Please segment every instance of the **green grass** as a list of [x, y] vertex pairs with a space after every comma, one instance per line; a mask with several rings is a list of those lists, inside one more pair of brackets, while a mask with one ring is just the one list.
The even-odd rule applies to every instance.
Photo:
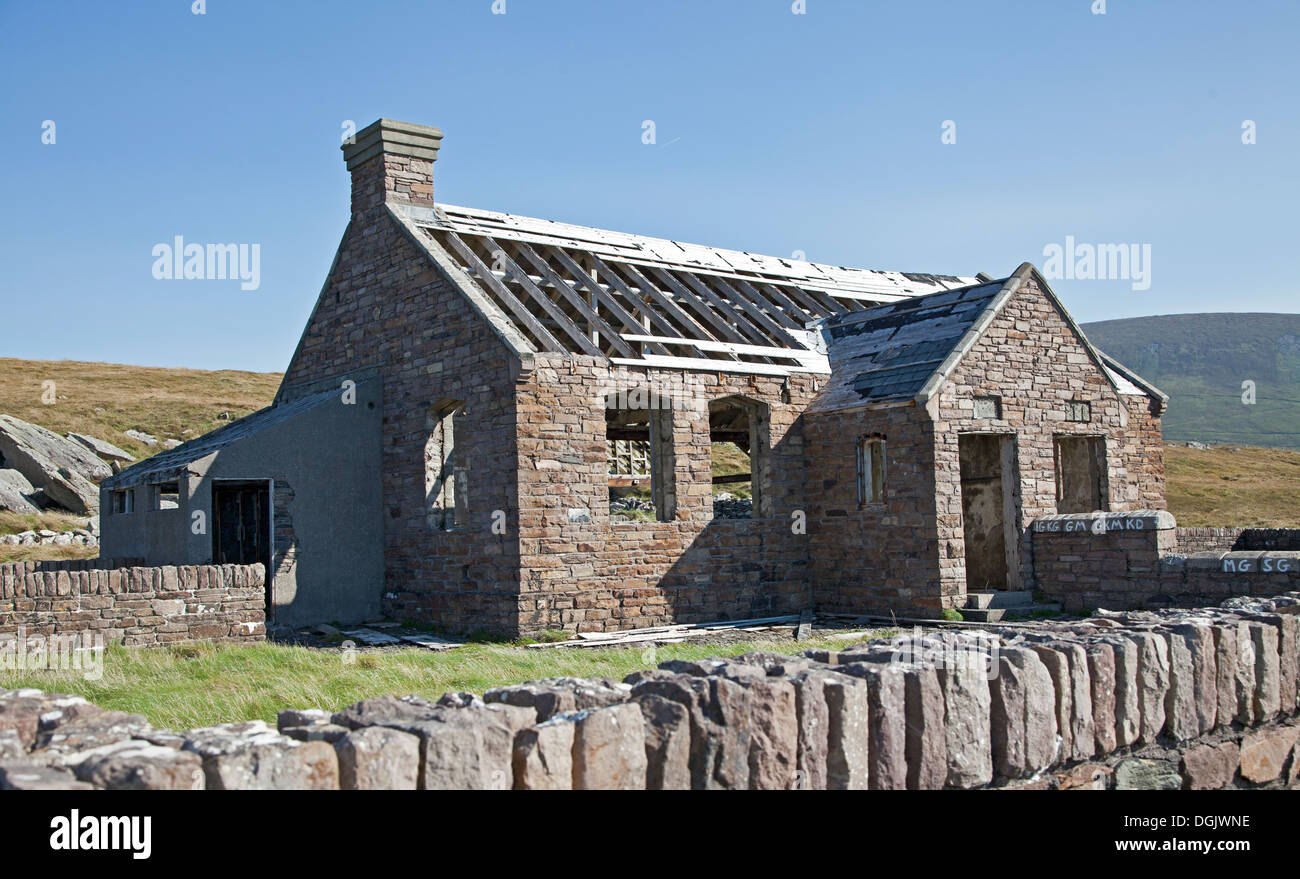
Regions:
[[341, 651], [266, 643], [248, 646], [207, 643], [154, 649], [106, 647], [102, 679], [88, 682], [79, 672], [0, 672], [0, 688], [30, 687], [79, 695], [104, 708], [142, 714], [157, 727], [179, 729], [257, 719], [273, 722], [279, 709], [317, 707], [335, 711], [369, 696], [416, 694], [433, 700], [450, 691], [482, 692], [493, 687], [552, 676], [621, 677], [670, 659], [699, 659], [762, 650], [791, 654], [813, 647], [844, 648], [844, 641], [769, 639], [722, 645], [683, 643], [656, 647], [564, 648], [531, 649], [477, 643], [439, 653], [419, 649], [357, 652], [349, 663]]

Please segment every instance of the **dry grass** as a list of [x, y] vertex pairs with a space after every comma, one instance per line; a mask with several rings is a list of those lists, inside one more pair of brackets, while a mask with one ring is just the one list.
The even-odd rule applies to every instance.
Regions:
[[86, 527], [87, 517], [58, 512], [45, 512], [34, 514], [20, 514], [5, 510], [0, 510], [0, 535], [20, 533], [24, 531], [46, 529], [54, 531], [67, 531]]
[[[46, 529], [54, 531], [68, 531], [86, 527], [86, 518], [64, 513], [19, 514], [0, 509], [0, 535], [20, 533], [24, 531]], [[98, 546], [56, 546], [52, 545], [14, 546], [0, 545], [0, 562], [55, 560], [87, 558], [98, 555]]]
[[450, 691], [482, 692], [492, 687], [552, 676], [609, 677], [620, 679], [635, 670], [649, 668], [666, 660], [733, 656], [756, 649], [792, 654], [811, 647], [845, 647], [844, 640], [794, 642], [787, 638], [715, 645], [686, 643], [656, 647], [526, 649], [501, 645], [474, 644], [440, 653], [417, 649], [363, 651], [347, 663], [341, 651], [267, 643], [249, 646], [207, 643], [155, 649], [109, 647], [105, 650], [102, 679], [86, 680], [83, 671], [0, 672], [0, 688], [31, 687], [80, 695], [102, 707], [143, 714], [158, 727], [181, 729], [226, 722], [260, 719], [273, 723], [280, 709], [317, 707], [335, 711], [363, 698], [413, 693], [433, 700]]
[[1179, 525], [1189, 527], [1300, 527], [1300, 509], [1295, 501], [1300, 489], [1300, 451], [1244, 447], [1218, 447], [1202, 450], [1166, 445], [1167, 493], [1168, 505]]
[[[225, 413], [233, 420], [270, 404], [281, 378], [279, 373], [256, 373], [230, 370], [208, 371], [144, 367], [115, 364], [69, 361], [43, 361], [0, 358], [0, 411], [63, 434], [72, 430], [103, 438], [142, 458], [161, 450], [161, 446], [148, 447], [125, 436], [122, 432], [131, 428], [162, 438], [193, 439], [227, 422], [218, 417]], [[55, 402], [47, 406], [41, 401], [46, 381], [54, 381]]]
[[0, 546], [0, 563], [15, 562], [65, 560], [91, 558], [99, 555], [99, 547], [76, 545], [63, 546], [49, 545], [33, 545], [31, 546]]

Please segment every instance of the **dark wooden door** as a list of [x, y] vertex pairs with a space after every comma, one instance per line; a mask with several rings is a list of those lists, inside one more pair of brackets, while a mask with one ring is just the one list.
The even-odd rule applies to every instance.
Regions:
[[270, 585], [272, 578], [271, 557], [271, 535], [269, 486], [265, 483], [216, 484], [213, 490], [213, 555], [215, 564], [245, 564], [262, 563], [266, 571], [268, 616], [271, 610]]

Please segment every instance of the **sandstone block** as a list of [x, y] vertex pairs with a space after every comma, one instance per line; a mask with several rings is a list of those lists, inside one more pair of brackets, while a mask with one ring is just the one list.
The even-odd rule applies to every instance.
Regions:
[[414, 790], [418, 788], [420, 772], [420, 739], [413, 734], [390, 728], [376, 726], [351, 730], [333, 743], [338, 763], [340, 788], [346, 790]]
[[627, 703], [583, 710], [572, 717], [575, 730], [573, 746], [573, 785], [574, 789], [603, 790], [637, 790], [645, 788], [647, 764], [643, 720], [639, 705]]

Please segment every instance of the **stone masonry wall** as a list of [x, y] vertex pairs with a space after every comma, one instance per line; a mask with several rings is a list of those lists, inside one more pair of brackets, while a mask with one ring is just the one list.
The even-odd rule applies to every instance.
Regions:
[[[519, 595], [514, 380], [521, 364], [434, 265], [415, 246], [389, 213], [384, 198], [426, 205], [432, 184], [431, 163], [380, 155], [353, 171], [353, 216], [328, 279], [284, 379], [280, 398], [287, 400], [365, 373], [383, 378], [382, 471], [383, 475], [385, 583], [357, 584], [357, 588], [383, 590], [385, 614], [461, 631], [481, 628], [507, 635], [517, 634]], [[451, 532], [429, 527], [425, 502], [425, 445], [431, 430], [428, 410], [442, 400], [464, 401], [466, 413], [457, 419], [455, 441], [460, 463], [468, 463], [464, 524]], [[504, 533], [493, 530], [493, 511], [503, 511], [508, 522]]]
[[[964, 560], [958, 437], [963, 433], [1015, 434], [1017, 473], [1002, 475], [1016, 480], [1019, 516], [1014, 532], [1021, 535], [1021, 584], [1033, 584], [1031, 521], [1057, 512], [1053, 437], [1061, 434], [1105, 437], [1109, 510], [1120, 511], [1164, 506], [1164, 472], [1158, 418], [1145, 413], [1146, 397], [1137, 405], [1118, 395], [1057, 308], [1031, 275], [954, 371], [939, 393], [934, 463], [939, 496], [938, 523], [941, 560]], [[965, 562], [942, 566], [944, 604], [958, 607], [965, 592]], [[997, 395], [1002, 397], [1002, 419], [973, 418], [973, 396]], [[1091, 422], [1067, 422], [1067, 402], [1077, 399], [1090, 402]]]
[[1300, 529], [1245, 528], [1177, 527], [1176, 532], [1176, 548], [1179, 553], [1246, 551], [1291, 551], [1300, 550]]
[[99, 709], [83, 700], [34, 690], [0, 691], [0, 789], [966, 789], [1195, 789], [1300, 787], [1300, 592], [1265, 600], [1233, 600], [1218, 608], [1100, 616], [1081, 622], [915, 632], [838, 651], [810, 650], [797, 657], [755, 652], [728, 660], [670, 661], [621, 681], [560, 678], [498, 688], [483, 696], [450, 692], [434, 703], [414, 696], [369, 698], [332, 714], [319, 708], [281, 711], [276, 731], [261, 721], [228, 724], [177, 733], [152, 728], [143, 717]]
[[[818, 413], [805, 418], [808, 456], [810, 550], [817, 610], [852, 613], [891, 610], [903, 614], [934, 615], [944, 607], [939, 570], [958, 562], [939, 556], [935, 518], [936, 499], [934, 475], [925, 463], [934, 459], [934, 427], [925, 411], [911, 405], [874, 410]], [[857, 444], [862, 438], [875, 435], [885, 439], [885, 503], [859, 505], [857, 491]]]
[[58, 571], [78, 571], [135, 566], [141, 565], [142, 560], [135, 558], [111, 558], [93, 557], [82, 559], [44, 560], [0, 563], [0, 573], [11, 572], [18, 574]]
[[1300, 553], [1293, 550], [1183, 552], [1173, 517], [1165, 511], [1139, 511], [1126, 514], [1081, 514], [1045, 517], [1033, 523], [1035, 569], [1038, 588], [1053, 600], [1062, 602], [1066, 610], [1142, 608], [1148, 604], [1186, 605], [1238, 595], [1265, 596], [1296, 589], [1300, 582]]
[[101, 634], [106, 642], [118, 642], [130, 646], [153, 646], [206, 639], [252, 641], [265, 639], [264, 569], [261, 564], [250, 565], [135, 567], [21, 572], [7, 565], [0, 569], [0, 635]]
[[[800, 413], [812, 396], [814, 377], [798, 374], [787, 379], [722, 373], [690, 375], [686, 385], [681, 372], [612, 369], [593, 357], [536, 356], [534, 370], [517, 384], [520, 560], [524, 573], [519, 600], [520, 625], [526, 630], [555, 629], [595, 631], [722, 619], [750, 618], [794, 612], [810, 604], [807, 535], [792, 528], [796, 511], [805, 511], [805, 448]], [[630, 392], [637, 387], [653, 390], [672, 411], [672, 469], [676, 499], [675, 518], [666, 522], [610, 523], [606, 449], [606, 393]], [[736, 395], [767, 407], [760, 477], [761, 506], [751, 519], [713, 519], [708, 401]]]

